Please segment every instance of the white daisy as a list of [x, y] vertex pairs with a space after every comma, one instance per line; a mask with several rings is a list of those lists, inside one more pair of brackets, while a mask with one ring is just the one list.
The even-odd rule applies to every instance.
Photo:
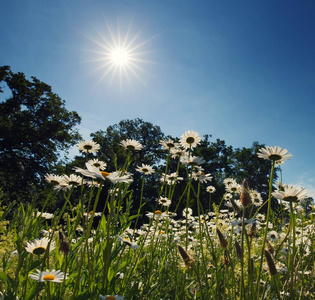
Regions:
[[70, 176], [66, 175], [63, 176], [64, 183], [70, 186], [76, 186], [81, 185], [83, 180], [82, 177], [79, 176], [75, 174], [70, 174]]
[[159, 197], [157, 200], [157, 202], [163, 206], [167, 206], [166, 207], [170, 206], [171, 202], [171, 200], [165, 197]]
[[63, 177], [59, 175], [48, 174], [47, 173], [44, 177], [47, 182], [50, 183], [55, 184], [55, 185], [59, 184], [63, 182]]
[[[38, 255], [44, 254], [48, 246], [50, 239], [46, 237], [40, 239], [36, 239], [32, 242], [27, 242], [25, 249], [28, 252], [33, 254]], [[51, 241], [49, 249], [49, 251], [52, 251], [56, 247], [54, 241]]]
[[97, 159], [92, 159], [87, 162], [88, 163], [93, 166], [99, 168], [100, 170], [104, 170], [106, 168], [107, 164], [104, 162]]
[[138, 141], [130, 139], [127, 139], [122, 141], [121, 140], [120, 145], [123, 147], [128, 150], [135, 150], [133, 151], [141, 150], [143, 147]]
[[155, 171], [152, 167], [148, 165], [142, 164], [142, 166], [138, 166], [136, 169], [136, 171], [141, 172], [139, 173], [144, 173], [145, 175], [149, 175], [154, 173]]
[[159, 143], [163, 148], [167, 150], [175, 147], [176, 143], [175, 144], [174, 140], [170, 139], [166, 140], [161, 140]]
[[30, 278], [35, 280], [39, 282], [51, 282], [62, 283], [63, 280], [68, 278], [67, 275], [62, 272], [58, 270], [57, 271], [53, 269], [54, 270], [50, 271], [48, 269], [45, 271], [41, 271], [37, 269], [37, 273], [33, 273], [29, 275]]
[[180, 158], [180, 160], [184, 165], [195, 166], [200, 165], [206, 162], [205, 161], [203, 158], [194, 156], [189, 156], [189, 157], [185, 155]]
[[82, 141], [80, 142], [75, 146], [79, 147], [77, 148], [83, 152], [88, 153], [93, 153], [97, 152], [100, 148], [100, 145], [91, 140], [85, 140], [87, 141]]
[[36, 216], [38, 217], [40, 216], [45, 219], [52, 219], [54, 216], [54, 214], [49, 213], [45, 213], [38, 211], [37, 210]]
[[258, 150], [257, 156], [260, 158], [268, 160], [268, 159], [274, 161], [285, 161], [291, 158], [293, 155], [289, 153], [287, 149], [284, 149], [278, 146], [270, 147], [272, 146], [267, 146], [266, 148], [262, 148]]
[[235, 182], [231, 182], [230, 184], [225, 186], [226, 191], [230, 193], [240, 193], [241, 191], [241, 187], [242, 189], [241, 185]]
[[131, 249], [135, 249], [135, 250], [139, 248], [139, 245], [137, 243], [133, 242], [131, 242], [129, 238], [124, 238], [118, 235], [116, 235], [117, 239], [122, 243], [126, 244], [126, 245], [130, 246]]
[[200, 171], [196, 172], [194, 172], [192, 173], [192, 177], [195, 181], [199, 181], [198, 180], [202, 183], [207, 183], [207, 181], [212, 181], [213, 176], [212, 178], [211, 174], [205, 174], [204, 172]]
[[197, 132], [193, 131], [186, 131], [181, 137], [180, 141], [179, 141], [181, 145], [184, 149], [192, 149], [196, 147], [201, 142], [201, 138]]
[[210, 193], [210, 194], [215, 192], [216, 190], [217, 189], [213, 186], [208, 186], [206, 189], [207, 192]]
[[307, 197], [307, 193], [305, 189], [301, 187], [295, 187], [292, 185], [288, 185], [290, 186], [284, 186], [284, 190], [277, 190], [271, 194], [274, 196], [274, 197], [280, 200], [290, 202], [298, 202], [306, 198]]
[[275, 231], [269, 231], [267, 235], [268, 239], [274, 242], [276, 242], [279, 238], [279, 236], [277, 232]]

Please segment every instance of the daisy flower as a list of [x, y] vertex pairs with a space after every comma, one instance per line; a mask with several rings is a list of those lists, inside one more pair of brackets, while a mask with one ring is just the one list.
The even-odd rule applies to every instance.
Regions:
[[139, 245], [137, 243], [133, 242], [131, 242], [129, 238], [124, 238], [118, 235], [116, 235], [117, 239], [122, 243], [126, 244], [126, 245], [130, 246], [131, 249], [135, 249], [135, 250], [139, 248]]
[[48, 213], [43, 213], [39, 211], [36, 213], [36, 214], [37, 217], [41, 216], [42, 218], [47, 219], [52, 219], [54, 216], [54, 214]]
[[54, 270], [50, 271], [48, 269], [45, 271], [41, 271], [37, 269], [37, 273], [33, 273], [29, 275], [30, 278], [35, 280], [39, 282], [47, 282], [45, 281], [51, 282], [62, 283], [63, 280], [68, 278], [67, 275], [66, 273], [66, 275], [62, 272], [58, 270], [57, 271], [53, 269]]
[[210, 193], [210, 194], [215, 192], [216, 190], [217, 189], [213, 186], [208, 186], [206, 189], [207, 192]]
[[138, 166], [136, 169], [136, 171], [141, 172], [139, 173], [144, 173], [144, 175], [149, 175], [154, 173], [155, 171], [152, 167], [148, 165], [142, 164], [142, 166]]
[[128, 150], [135, 150], [133, 151], [141, 150], [143, 147], [138, 141], [130, 139], [127, 139], [122, 141], [121, 140], [120, 145], [123, 147]]
[[235, 182], [233, 182], [230, 184], [225, 186], [226, 191], [230, 193], [240, 193], [241, 191], [241, 185]]
[[205, 161], [203, 158], [194, 156], [189, 156], [191, 157], [186, 156], [182, 156], [180, 159], [181, 162], [185, 165], [193, 166], [197, 166], [202, 164], [206, 162]]
[[292, 185], [288, 185], [290, 186], [284, 186], [283, 190], [277, 190], [271, 194], [274, 196], [274, 197], [280, 200], [290, 202], [298, 202], [306, 198], [307, 197], [307, 193], [305, 189], [301, 187], [295, 187]]
[[87, 162], [88, 163], [93, 166], [100, 169], [100, 170], [104, 170], [106, 168], [107, 164], [104, 162], [97, 159], [92, 159]]
[[70, 186], [76, 186], [81, 185], [83, 178], [75, 174], [70, 174], [70, 176], [66, 175], [63, 176], [64, 183]]
[[175, 148], [171, 148], [170, 151], [172, 159], [173, 158], [180, 157], [186, 154], [186, 152], [187, 154], [186, 149], [184, 149], [180, 148], [180, 145], [176, 146]]
[[87, 141], [82, 141], [75, 145], [78, 147], [79, 151], [80, 149], [82, 152], [89, 153], [94, 153], [100, 150], [100, 145], [91, 140], [85, 140]]
[[289, 153], [287, 149], [284, 149], [278, 146], [270, 147], [272, 146], [267, 146], [266, 148], [262, 148], [258, 150], [257, 156], [260, 158], [268, 160], [268, 159], [274, 161], [281, 161], [283, 162], [291, 158], [293, 155]]
[[202, 183], [207, 183], [207, 181], [212, 181], [213, 176], [212, 178], [211, 174], [205, 174], [204, 172], [200, 171], [196, 172], [194, 172], [192, 173], [192, 177], [195, 181], [199, 181], [198, 180]]
[[268, 239], [274, 242], [276, 242], [279, 238], [279, 236], [277, 232], [275, 231], [269, 231], [267, 235]]
[[233, 184], [237, 184], [236, 183], [235, 179], [231, 178], [227, 178], [223, 180], [223, 182], [226, 188], [228, 188], [226, 187]]
[[48, 172], [44, 177], [47, 182], [50, 183], [55, 184], [55, 185], [59, 184], [63, 182], [63, 177], [59, 175], [48, 174]]
[[[38, 255], [44, 254], [48, 246], [50, 239], [46, 237], [45, 237], [41, 239], [36, 239], [32, 242], [27, 242], [25, 249], [28, 252], [33, 254]], [[54, 241], [51, 241], [49, 251], [52, 251], [56, 247]]]
[[163, 206], [167, 206], [166, 207], [170, 206], [171, 202], [171, 200], [165, 197], [159, 197], [157, 200], [157, 202]]
[[163, 148], [167, 150], [168, 150], [175, 147], [176, 146], [176, 142], [175, 144], [174, 140], [170, 139], [166, 140], [161, 140], [159, 143], [162, 147]]
[[201, 142], [201, 138], [197, 132], [193, 131], [186, 131], [181, 137], [180, 141], [179, 141], [181, 145], [184, 149], [192, 149], [196, 147]]

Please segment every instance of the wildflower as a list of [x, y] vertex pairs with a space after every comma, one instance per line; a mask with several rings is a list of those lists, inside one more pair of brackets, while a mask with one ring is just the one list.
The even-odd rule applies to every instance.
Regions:
[[63, 182], [63, 177], [59, 175], [55, 175], [49, 174], [47, 173], [44, 177], [47, 182], [52, 184], [57, 185]]
[[192, 267], [194, 264], [194, 259], [186, 252], [184, 248], [179, 245], [178, 246], [178, 250], [185, 264], [188, 268]]
[[[236, 219], [235, 218], [232, 222], [231, 220], [231, 225], [234, 226], [242, 226], [242, 219], [240, 218]], [[252, 224], [256, 222], [256, 220], [251, 218], [250, 219], [246, 219], [245, 217], [244, 222], [245, 223], [243, 224], [248, 225]]]
[[180, 147], [174, 147], [176, 148], [172, 148], [170, 149], [171, 157], [174, 158], [184, 156], [186, 153], [186, 149], [178, 148]]
[[63, 272], [54, 270], [50, 271], [48, 269], [45, 271], [41, 271], [37, 269], [37, 273], [33, 273], [29, 275], [30, 278], [35, 280], [39, 282], [44, 282], [46, 281], [51, 282], [62, 283], [63, 280], [69, 278]]
[[88, 153], [93, 153], [97, 152], [100, 148], [100, 145], [91, 140], [85, 140], [87, 141], [82, 141], [80, 142], [75, 146], [79, 147], [77, 148], [83, 152]]
[[138, 141], [130, 139], [127, 139], [122, 141], [121, 140], [120, 145], [123, 147], [128, 150], [130, 150], [137, 151], [142, 149], [143, 147]]
[[157, 202], [163, 206], [167, 206], [166, 207], [170, 206], [171, 202], [171, 200], [165, 197], [159, 197], [157, 200]]
[[220, 244], [220, 245], [222, 249], [226, 249], [226, 248], [228, 244], [228, 243], [224, 236], [218, 228], [216, 229]]
[[267, 146], [266, 148], [262, 148], [258, 150], [257, 156], [260, 158], [268, 160], [268, 159], [276, 162], [277, 161], [281, 161], [283, 162], [291, 158], [293, 155], [289, 153], [287, 149], [284, 149], [278, 146], [270, 147], [272, 146]]
[[161, 140], [159, 143], [163, 148], [167, 150], [175, 147], [176, 144], [175, 144], [174, 140], [170, 139], [166, 140]]
[[270, 253], [266, 250], [264, 250], [265, 256], [266, 259], [269, 272], [270, 275], [273, 276], [277, 274], [277, 270], [275, 264], [275, 263]]
[[226, 191], [230, 193], [239, 193], [241, 190], [241, 185], [235, 182], [233, 182], [230, 184], [225, 186]]
[[54, 216], [54, 214], [48, 213], [43, 213], [38, 211], [36, 214], [37, 217], [41, 216], [42, 218], [47, 219], [52, 219]]
[[87, 162], [88, 163], [93, 166], [100, 169], [100, 170], [104, 170], [106, 168], [107, 164], [104, 162], [97, 159], [92, 159]]
[[215, 192], [216, 190], [217, 189], [213, 186], [208, 186], [206, 189], [207, 192], [211, 194]]
[[184, 165], [195, 166], [201, 165], [201, 164], [205, 163], [205, 160], [200, 157], [192, 156], [188, 156], [184, 155], [186, 156], [182, 156], [180, 160]]
[[160, 180], [163, 184], [165, 181], [168, 185], [172, 185], [177, 183], [178, 182], [183, 180], [183, 177], [177, 176], [179, 175], [175, 172], [170, 174], [169, 175], [162, 173], [162, 175], [160, 179]]
[[246, 180], [243, 180], [242, 187], [242, 189], [240, 197], [240, 201], [244, 207], [249, 206], [251, 203], [251, 197], [249, 193], [249, 188], [248, 184]]
[[233, 184], [237, 184], [235, 180], [232, 178], [227, 178], [223, 180], [223, 182], [225, 186], [226, 187]]
[[70, 176], [66, 175], [63, 176], [64, 183], [70, 186], [76, 186], [81, 185], [83, 181], [82, 177], [79, 176], [74, 174], [70, 174]]
[[200, 171], [196, 172], [194, 172], [192, 173], [192, 177], [195, 181], [199, 180], [202, 183], [207, 183], [207, 181], [211, 181], [213, 177], [212, 178], [211, 174], [205, 174], [204, 172]]
[[103, 300], [123, 300], [124, 298], [123, 296], [117, 295], [113, 295], [115, 296], [111, 295], [103, 295], [105, 296], [100, 295], [99, 297]]
[[252, 201], [253, 205], [257, 207], [261, 206], [263, 204], [263, 200], [260, 193], [255, 191], [251, 191], [250, 194]]
[[179, 141], [181, 145], [184, 149], [192, 149], [196, 147], [201, 141], [201, 138], [197, 132], [193, 131], [186, 131], [181, 137], [180, 141]]
[[268, 239], [274, 242], [276, 242], [278, 240], [279, 236], [277, 232], [275, 231], [269, 231], [267, 235]]
[[136, 171], [137, 171], [144, 174], [145, 175], [149, 175], [154, 173], [155, 171], [152, 167], [148, 165], [142, 164], [141, 168], [139, 165], [136, 169]]
[[114, 183], [120, 182], [124, 182], [128, 183], [132, 181], [131, 175], [128, 173], [124, 175], [123, 176], [123, 172], [119, 171], [117, 171], [110, 173], [102, 171], [98, 168], [88, 163], [86, 163], [86, 168], [88, 169], [84, 169], [76, 167], [74, 168], [76, 172], [80, 173], [85, 176], [88, 177], [96, 179], [96, 178], [104, 180], [107, 179]]
[[298, 202], [306, 198], [307, 197], [307, 193], [305, 189], [300, 187], [295, 187], [291, 185], [289, 186], [284, 186], [284, 190], [277, 190], [271, 194], [274, 196], [274, 197], [280, 200], [290, 202]]
[[[25, 249], [28, 252], [37, 255], [44, 254], [49, 245], [50, 239], [46, 237], [45, 237], [41, 239], [36, 239], [32, 242], [27, 242]], [[51, 250], [55, 249], [55, 242], [53, 241], [51, 241], [49, 249], [49, 251], [53, 251]]]
[[126, 244], [129, 246], [130, 246], [131, 249], [135, 249], [135, 250], [139, 248], [139, 245], [137, 243], [133, 242], [130, 241], [130, 239], [121, 237], [118, 235], [116, 235], [117, 239], [122, 243]]

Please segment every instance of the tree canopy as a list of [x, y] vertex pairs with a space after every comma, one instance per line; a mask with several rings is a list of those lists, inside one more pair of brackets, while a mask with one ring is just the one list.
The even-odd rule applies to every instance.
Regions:
[[[60, 155], [60, 151], [66, 150], [73, 145], [79, 140], [80, 136], [75, 126], [80, 123], [81, 119], [77, 112], [73, 111], [68, 111], [65, 106], [65, 101], [61, 99], [58, 95], [52, 92], [52, 88], [48, 85], [33, 77], [28, 81], [22, 72], [13, 73], [8, 65], [0, 67], [0, 97], [5, 95], [6, 99], [1, 98], [0, 107], [0, 182], [4, 192], [11, 198], [27, 197], [33, 187], [39, 184], [43, 175], [47, 172], [51, 172]], [[7, 90], [11, 91], [8, 97]]]

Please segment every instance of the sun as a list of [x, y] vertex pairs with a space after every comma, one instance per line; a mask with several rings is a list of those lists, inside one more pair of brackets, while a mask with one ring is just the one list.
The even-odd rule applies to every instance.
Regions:
[[130, 61], [130, 57], [131, 57], [129, 52], [127, 49], [120, 47], [116, 47], [118, 48], [114, 48], [110, 53], [110, 58], [112, 61], [112, 63], [118, 66], [124, 66], [129, 64], [131, 60]]
[[132, 33], [130, 24], [123, 33], [119, 26], [115, 32], [107, 23], [107, 29], [103, 32], [97, 31], [99, 37], [95, 38], [87, 37], [96, 45], [97, 49], [91, 51], [95, 57], [89, 61], [95, 62], [96, 66], [93, 72], [101, 72], [101, 76], [99, 82], [107, 81], [111, 85], [119, 83], [121, 89], [127, 82], [131, 87], [135, 79], [143, 83], [145, 76], [147, 73], [146, 65], [153, 62], [147, 58], [150, 52], [147, 48], [147, 44], [151, 38], [145, 40], [141, 40], [141, 32]]

